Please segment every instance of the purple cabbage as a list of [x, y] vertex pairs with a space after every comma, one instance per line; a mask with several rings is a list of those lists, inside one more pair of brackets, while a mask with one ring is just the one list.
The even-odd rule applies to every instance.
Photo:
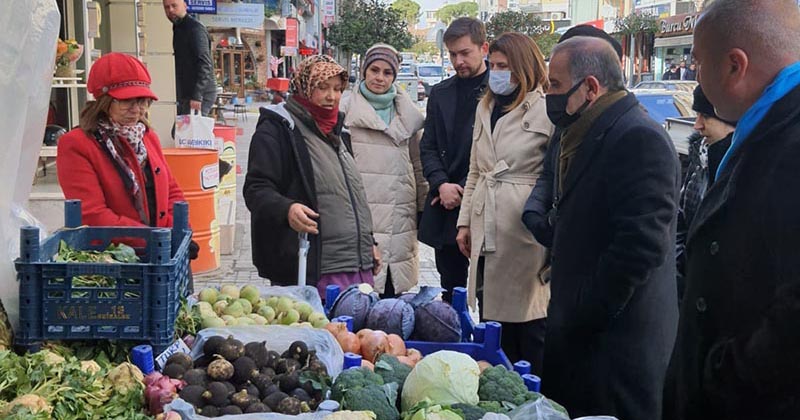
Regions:
[[389, 334], [396, 334], [406, 340], [410, 337], [414, 329], [415, 321], [415, 312], [413, 307], [408, 303], [400, 299], [383, 299], [374, 304], [370, 310], [366, 323], [366, 328], [377, 330], [381, 330]]
[[461, 339], [461, 327], [459, 315], [453, 307], [444, 301], [431, 301], [416, 308], [415, 313], [415, 326], [411, 339], [417, 341], [442, 342], [459, 342]]
[[359, 289], [360, 285], [356, 284], [348, 287], [338, 296], [333, 305], [331, 311], [331, 319], [341, 316], [351, 316], [353, 319], [353, 331], [356, 332], [364, 328], [371, 308], [379, 299], [378, 294], [370, 287], [364, 288], [365, 292]]

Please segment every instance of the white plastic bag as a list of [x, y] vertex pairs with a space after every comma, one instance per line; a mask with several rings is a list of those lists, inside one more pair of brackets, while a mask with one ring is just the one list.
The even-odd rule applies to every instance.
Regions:
[[266, 325], [262, 326], [241, 326], [221, 328], [210, 328], [202, 330], [198, 333], [191, 355], [194, 360], [203, 355], [202, 350], [203, 345], [210, 336], [221, 336], [225, 337], [232, 336], [243, 343], [266, 341], [267, 349], [282, 353], [288, 349], [292, 342], [299, 340], [305, 342], [310, 350], [315, 350], [319, 360], [325, 364], [329, 375], [334, 378], [342, 371], [344, 358], [343, 350], [331, 333], [324, 329], [318, 329], [307, 327], [292, 327], [277, 325]]
[[215, 119], [201, 116], [194, 111], [188, 115], [179, 115], [176, 117], [175, 136], [175, 146], [179, 148], [191, 148], [212, 149], [217, 150], [220, 154], [222, 146], [221, 142], [217, 140], [213, 132]]
[[325, 310], [316, 287], [312, 286], [257, 286], [262, 296], [276, 296], [280, 297], [285, 296], [295, 300], [305, 302], [311, 305], [314, 311], [325, 314]]
[[533, 401], [522, 405], [516, 408], [509, 413], [508, 416], [511, 420], [570, 420], [570, 417], [566, 414], [556, 409], [549, 399], [543, 397]]
[[[220, 416], [216, 418], [223, 418], [227, 420], [322, 420], [330, 413], [324, 412], [318, 412], [314, 413], [306, 413], [294, 416], [276, 413], [257, 413], [237, 415], [232, 415]], [[165, 406], [165, 412], [174, 411], [181, 415], [181, 419], [198, 420], [205, 420], [210, 418], [195, 413], [193, 406], [179, 398]]]
[[[26, 203], [31, 191], [45, 128], [56, 52], [54, 47], [58, 36], [60, 16], [55, 0], [0, 1], [0, 131], [3, 135], [3, 151], [0, 155], [0, 177], [3, 181], [3, 187], [0, 191], [0, 241], [19, 241], [19, 229], [10, 223], [11, 203]], [[19, 309], [19, 288], [12, 260], [16, 255], [5, 255], [8, 247], [0, 246], [0, 295], [12, 324], [16, 329], [18, 325]]]

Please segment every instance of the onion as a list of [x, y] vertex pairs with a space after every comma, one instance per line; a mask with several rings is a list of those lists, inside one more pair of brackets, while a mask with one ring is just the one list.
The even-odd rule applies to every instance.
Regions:
[[327, 330], [338, 340], [340, 335], [348, 331], [345, 323], [335, 322], [331, 322], [327, 324], [323, 327]]
[[340, 344], [344, 352], [349, 352], [359, 354], [361, 354], [361, 346], [357, 336], [351, 332], [347, 331], [338, 337], [339, 344]]
[[361, 353], [362, 357], [369, 361], [374, 363], [378, 356], [388, 351], [389, 345], [388, 337], [383, 331], [374, 331], [368, 334], [365, 334], [361, 340]]
[[365, 328], [358, 331], [357, 335], [359, 340], [363, 340], [361, 339], [368, 334], [372, 333], [374, 331], [371, 329]]
[[183, 337], [183, 340], [186, 345], [191, 349], [193, 348], [196, 340], [194, 335], [188, 334], [187, 335]]
[[411, 348], [407, 350], [407, 352], [406, 356], [415, 364], [422, 360], [423, 356], [419, 350]]
[[396, 356], [405, 356], [407, 352], [404, 340], [399, 335], [395, 334], [389, 334], [387, 337], [389, 346], [388, 349], [389, 354]]
[[362, 359], [361, 366], [362, 368], [366, 368], [372, 371], [374, 371], [374, 364], [371, 362], [364, 359]]
[[146, 386], [150, 386], [157, 382], [163, 375], [159, 372], [157, 371], [153, 371], [145, 377], [143, 382]]
[[399, 362], [404, 364], [408, 366], [413, 368], [414, 367], [416, 363], [406, 356], [398, 356], [397, 358]]

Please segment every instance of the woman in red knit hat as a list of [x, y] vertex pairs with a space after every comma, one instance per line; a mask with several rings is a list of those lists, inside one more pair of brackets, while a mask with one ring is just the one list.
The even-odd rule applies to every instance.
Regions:
[[121, 53], [110, 53], [97, 60], [90, 70], [87, 88], [96, 99], [87, 103], [80, 116], [80, 125], [63, 136], [58, 143], [57, 166], [58, 178], [66, 199], [80, 199], [81, 203], [83, 223], [92, 226], [134, 226], [171, 227], [173, 223], [173, 203], [184, 200], [183, 193], [173, 177], [162, 153], [159, 138], [149, 125], [146, 116], [149, 107], [157, 98], [150, 88], [151, 78], [143, 64], [137, 58]]

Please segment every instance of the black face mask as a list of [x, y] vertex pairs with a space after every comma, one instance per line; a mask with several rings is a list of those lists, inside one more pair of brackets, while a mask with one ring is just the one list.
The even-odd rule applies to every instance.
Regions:
[[546, 94], [546, 107], [548, 117], [555, 126], [561, 128], [565, 128], [575, 122], [590, 103], [588, 100], [573, 114], [568, 114], [566, 110], [569, 98], [585, 81], [581, 81], [576, 84], [567, 92], [563, 94]]

